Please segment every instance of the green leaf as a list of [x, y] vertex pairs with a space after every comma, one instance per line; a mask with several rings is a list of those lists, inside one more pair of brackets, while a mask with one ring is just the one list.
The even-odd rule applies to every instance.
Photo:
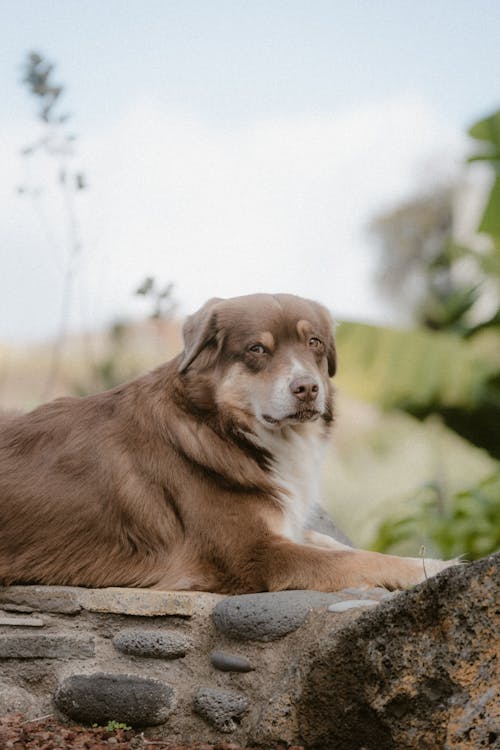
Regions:
[[488, 142], [496, 146], [498, 151], [500, 152], [500, 110], [496, 110], [498, 111], [476, 123], [469, 129], [468, 134], [475, 139]]
[[479, 225], [478, 231], [487, 233], [495, 237], [500, 237], [500, 176], [496, 176], [493, 186], [489, 195], [488, 201]]

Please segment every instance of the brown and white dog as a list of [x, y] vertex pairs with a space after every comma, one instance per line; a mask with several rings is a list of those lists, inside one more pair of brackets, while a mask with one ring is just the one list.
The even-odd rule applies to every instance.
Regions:
[[322, 457], [332, 422], [332, 377], [337, 366], [330, 314], [319, 304], [290, 295], [260, 294], [226, 300], [212, 299], [185, 322], [183, 353], [158, 369], [129, 383], [91, 397], [58, 399], [24, 415], [4, 417], [0, 431], [0, 584], [21, 583], [59, 584], [95, 587], [116, 586], [193, 589], [230, 593], [288, 589], [336, 590], [348, 586], [383, 585], [393, 588], [414, 584], [452, 563], [383, 555], [349, 548], [323, 535], [305, 531], [310, 511], [318, 501]]

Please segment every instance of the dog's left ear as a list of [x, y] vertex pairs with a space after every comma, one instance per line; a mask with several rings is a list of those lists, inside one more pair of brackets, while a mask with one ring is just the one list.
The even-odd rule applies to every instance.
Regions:
[[322, 305], [320, 305], [321, 313], [328, 332], [327, 336], [326, 349], [328, 369], [329, 378], [335, 375], [337, 368], [337, 357], [334, 334], [336, 325], [328, 309]]
[[337, 356], [334, 337], [332, 332], [328, 341], [327, 348], [327, 353], [328, 373], [331, 378], [335, 375], [337, 368]]
[[215, 341], [218, 332], [217, 325], [217, 305], [223, 301], [219, 298], [212, 298], [204, 304], [202, 308], [192, 315], [187, 318], [183, 328], [184, 350], [182, 359], [179, 366], [179, 373], [184, 374], [193, 362], [208, 345]]

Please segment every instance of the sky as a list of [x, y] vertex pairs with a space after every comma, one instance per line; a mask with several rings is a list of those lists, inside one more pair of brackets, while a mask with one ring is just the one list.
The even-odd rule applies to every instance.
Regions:
[[[173, 281], [180, 313], [190, 312], [211, 296], [231, 296], [259, 291], [286, 291], [314, 298], [326, 304], [337, 317], [387, 322], [398, 318], [398, 312], [374, 287], [377, 252], [366, 228], [371, 217], [436, 182], [460, 173], [467, 148], [466, 127], [500, 106], [500, 5], [497, 0], [420, 0], [181, 0], [0, 0], [0, 341], [15, 343], [49, 338], [58, 332], [68, 254], [67, 216], [57, 183], [54, 159], [21, 157], [20, 150], [40, 135], [35, 102], [21, 83], [21, 64], [28, 51], [36, 49], [56, 64], [55, 79], [66, 86], [60, 109], [71, 114], [68, 128], [78, 136], [71, 167], [84, 173], [88, 188], [75, 197], [75, 212], [81, 249], [75, 266], [68, 324], [71, 329], [96, 329], [118, 317], [139, 317], [148, 307], [132, 293], [146, 275], [155, 276], [162, 285]], [[36, 202], [16, 193], [19, 185], [43, 189]]]

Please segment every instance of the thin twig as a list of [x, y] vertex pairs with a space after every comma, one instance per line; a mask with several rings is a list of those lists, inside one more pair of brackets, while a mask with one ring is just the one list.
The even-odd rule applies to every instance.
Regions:
[[[42, 396], [43, 400], [47, 399], [51, 394], [59, 375], [63, 351], [66, 343], [67, 328], [73, 300], [74, 282], [77, 269], [77, 263], [81, 250], [78, 222], [72, 195], [66, 179], [60, 184], [66, 216], [68, 249], [65, 273], [64, 272], [63, 290], [60, 313], [59, 330], [52, 349], [50, 366]], [[60, 163], [60, 170], [63, 174], [67, 171], [64, 157]]]
[[425, 579], [427, 582], [428, 578], [428, 577], [425, 564], [425, 545], [421, 545], [420, 550], [419, 556], [421, 557]]
[[149, 740], [145, 737], [144, 732], [141, 732], [139, 736], [145, 745], [156, 746], [171, 746], [171, 740], [160, 741], [158, 740]]
[[143, 740], [146, 745], [163, 745], [163, 746], [171, 744], [170, 741], [157, 741], [147, 740], [147, 739], [143, 737]]
[[52, 713], [32, 719], [28, 720], [22, 722], [23, 725], [26, 724], [38, 722], [44, 720], [48, 718], [52, 718], [54, 715]]

